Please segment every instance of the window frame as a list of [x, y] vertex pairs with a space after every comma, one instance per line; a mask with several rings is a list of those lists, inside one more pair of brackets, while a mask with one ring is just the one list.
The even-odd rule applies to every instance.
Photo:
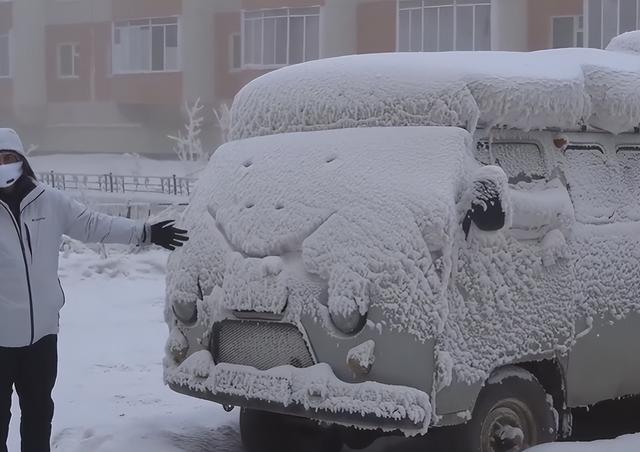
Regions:
[[11, 79], [13, 76], [13, 65], [12, 38], [12, 34], [11, 30], [7, 32], [0, 34], [0, 38], [6, 38], [7, 42], [7, 59], [8, 72], [5, 74], [0, 74], [0, 79]]
[[519, 182], [526, 182], [526, 180], [515, 180], [521, 175], [511, 176], [507, 173], [507, 169], [502, 166], [504, 162], [498, 162], [496, 158], [494, 162], [484, 163], [480, 157], [481, 148], [486, 148], [490, 155], [496, 156], [491, 149], [491, 146], [501, 145], [508, 146], [534, 146], [542, 162], [543, 170], [543, 174], [525, 174], [524, 178], [528, 178], [533, 181], [545, 180], [549, 178], [549, 172], [547, 166], [547, 158], [543, 144], [535, 139], [526, 139], [522, 140], [514, 139], [499, 139], [491, 140], [487, 138], [477, 140], [473, 154], [476, 161], [482, 165], [496, 165], [503, 169], [509, 180], [509, 184], [515, 184]]
[[[79, 79], [80, 77], [78, 70], [79, 62], [79, 43], [75, 42], [61, 42], [56, 45], [57, 73], [57, 79]], [[61, 62], [62, 64], [61, 54], [62, 48], [66, 46], [71, 46], [72, 52], [71, 62], [72, 68], [71, 75], [64, 75], [61, 70], [62, 68]]]
[[[452, 51], [458, 51], [457, 45], [458, 37], [458, 8], [472, 7], [472, 49], [467, 51], [473, 51], [492, 50], [491, 39], [491, 30], [493, 25], [491, 20], [492, 0], [478, 0], [477, 3], [459, 3], [459, 0], [441, 0], [441, 4], [436, 5], [426, 4], [425, 0], [418, 0], [414, 2], [421, 5], [406, 7], [401, 7], [401, 3], [407, 0], [396, 0], [396, 52], [412, 52], [412, 50], [402, 50], [400, 47], [400, 15], [401, 11], [421, 10], [422, 14], [421, 47], [420, 52], [440, 52], [449, 50], [441, 50], [440, 43], [441, 28], [440, 27], [440, 9], [447, 8], [452, 8], [453, 12], [453, 24], [452, 35], [453, 45]], [[477, 49], [478, 44], [476, 34], [476, 19], [478, 7], [489, 7], [489, 17], [490, 21], [489, 30], [489, 49]], [[433, 9], [437, 11], [438, 23], [436, 31], [438, 36], [436, 46], [437, 50], [433, 51], [424, 49], [425, 34], [424, 21], [424, 11], [428, 9]]]
[[[182, 25], [182, 21], [180, 16], [163, 16], [159, 17], [150, 17], [112, 21], [111, 44], [111, 75], [116, 76], [120, 75], [147, 74], [177, 73], [182, 72], [182, 39], [181, 35]], [[116, 59], [115, 43], [116, 29], [121, 28], [139, 28], [147, 26], [150, 28], [149, 40], [148, 69], [139, 70], [125, 69], [116, 69], [115, 59]], [[164, 70], [153, 70], [153, 26], [157, 27], [162, 26], [164, 31], [163, 62]], [[167, 26], [177, 26], [176, 37], [177, 42], [176, 51], [176, 68], [172, 69], [166, 69], [167, 53]], [[153, 24], [153, 21], [160, 20], [168, 20], [175, 19], [176, 23], [160, 24]], [[139, 24], [131, 25], [131, 22], [141, 22], [145, 21], [149, 24]], [[129, 24], [127, 26], [121, 25], [125, 23]]]
[[[318, 59], [320, 59], [322, 53], [321, 38], [321, 30], [323, 10], [322, 6], [318, 5], [317, 6], [293, 7], [267, 8], [252, 10], [242, 10], [241, 15], [241, 69], [270, 70], [276, 69], [297, 63], [291, 63], [291, 18], [303, 18], [303, 25], [302, 62], [314, 61], [316, 59], [308, 59], [306, 54], [307, 22], [308, 17], [318, 17]], [[264, 63], [265, 47], [265, 29], [264, 25], [265, 19], [271, 19], [286, 18], [287, 23], [286, 50], [285, 48], [286, 59], [286, 63]], [[260, 21], [262, 34], [260, 42], [261, 46], [260, 55], [262, 63], [251, 63], [247, 62], [246, 48], [245, 44], [246, 40], [246, 26], [248, 21]], [[317, 10], [317, 13], [301, 13], [300, 10]], [[277, 56], [277, 42], [275, 42], [274, 52]], [[260, 15], [260, 17], [251, 17], [247, 18], [247, 15], [255, 16]], [[277, 14], [278, 10], [283, 13]], [[274, 39], [277, 40], [277, 33]]]
[[[573, 20], [573, 26], [572, 33], [573, 43], [572, 47], [577, 48], [583, 48], [587, 45], [588, 41], [587, 36], [585, 32], [586, 24], [586, 17], [581, 14], [576, 15], [555, 15], [551, 17], [550, 44], [550, 48], [557, 48], [554, 45], [555, 19], [572, 18]], [[582, 33], [583, 37], [583, 42], [582, 46], [578, 46], [578, 33]], [[580, 27], [580, 20], [582, 17], [582, 27]]]
[[640, 144], [618, 144], [616, 147], [616, 154], [620, 153], [621, 152], [640, 152]]
[[[625, 186], [625, 168], [623, 164], [624, 163], [623, 159], [626, 153], [633, 153], [640, 156], [640, 144], [627, 143], [625, 144], [617, 144], [616, 147], [615, 155], [619, 165], [621, 165], [621, 169], [620, 180], [623, 185], [623, 189], [627, 191], [631, 190], [633, 194], [637, 194], [640, 190], [640, 184], [635, 184], [635, 191], [633, 187]], [[625, 212], [625, 208], [630, 206], [623, 204], [618, 207], [620, 211]], [[638, 220], [633, 218], [625, 217], [631, 222], [638, 222]], [[637, 209], [637, 205], [631, 205], [634, 211]]]
[[[577, 204], [574, 191], [575, 181], [570, 179], [568, 175], [568, 167], [564, 172], [567, 179], [567, 188], [576, 216], [577, 223], [598, 226], [616, 223], [616, 214], [620, 206], [618, 205], [614, 206], [610, 217], [593, 216], [589, 213], [582, 212], [582, 206]], [[600, 157], [605, 168], [610, 168], [608, 166], [612, 156], [609, 152], [610, 150], [607, 145], [601, 142], [591, 141], [586, 141], [582, 142], [571, 142], [563, 152], [565, 160], [569, 151], [576, 151], [586, 153], [595, 152]]]
[[[591, 37], [591, 31], [589, 27], [591, 13], [590, 0], [583, 0], [584, 22], [583, 32], [584, 30], [585, 47], [590, 47]], [[600, 32], [599, 41], [600, 45], [596, 48], [603, 49], [610, 43], [605, 41], [604, 25], [605, 23], [605, 0], [594, 0], [599, 2], [600, 6], [599, 11], [600, 15], [599, 34]], [[616, 30], [615, 37], [620, 34], [620, 0], [615, 0], [617, 5], [616, 12]], [[640, 30], [640, 0], [636, 0], [636, 24], [635, 26], [636, 30]]]
[[[236, 72], [242, 70], [242, 51], [243, 47], [242, 34], [241, 32], [235, 32], [229, 35], [229, 72]], [[238, 45], [239, 45], [240, 59], [240, 65], [235, 65], [235, 54], [236, 48], [235, 49], [236, 40], [235, 42], [236, 37], [239, 40]]]

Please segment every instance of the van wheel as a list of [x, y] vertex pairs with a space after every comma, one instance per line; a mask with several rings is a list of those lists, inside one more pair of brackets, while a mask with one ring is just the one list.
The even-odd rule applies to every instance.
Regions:
[[547, 394], [534, 375], [520, 368], [514, 367], [506, 367], [491, 377], [479, 396], [471, 420], [463, 429], [461, 451], [476, 452], [520, 452], [536, 445], [554, 441], [557, 436], [557, 423], [553, 408], [548, 399]]
[[321, 428], [318, 424], [306, 419], [243, 408], [240, 413], [240, 426], [241, 440], [246, 452], [340, 452], [343, 444], [336, 428]]

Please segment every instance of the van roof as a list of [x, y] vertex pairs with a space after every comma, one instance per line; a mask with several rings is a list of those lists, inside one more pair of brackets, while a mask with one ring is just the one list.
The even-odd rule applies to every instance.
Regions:
[[533, 52], [475, 52], [401, 53], [358, 55], [319, 60], [287, 67], [262, 76], [245, 86], [235, 98], [232, 108], [231, 139], [237, 139], [278, 133], [367, 126], [460, 126], [472, 132], [477, 128], [498, 126], [526, 130], [555, 128], [571, 130], [585, 125], [617, 134], [632, 130], [640, 124], [640, 32], [630, 32], [615, 38], [607, 50], [589, 49], [561, 49]]

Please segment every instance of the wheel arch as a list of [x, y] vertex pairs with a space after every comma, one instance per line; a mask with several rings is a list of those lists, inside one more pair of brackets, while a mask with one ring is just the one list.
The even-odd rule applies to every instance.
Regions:
[[553, 399], [553, 406], [559, 416], [558, 420], [561, 434], [564, 435], [570, 433], [570, 420], [569, 412], [566, 406], [566, 388], [565, 365], [560, 359], [553, 357], [548, 357], [541, 359], [528, 359], [524, 361], [506, 364], [495, 368], [484, 381], [471, 385], [454, 385], [443, 390], [438, 393], [436, 407], [441, 409], [445, 408], [444, 413], [437, 418], [436, 426], [458, 425], [464, 423], [470, 419], [462, 416], [463, 412], [473, 413], [483, 388], [494, 378], [502, 372], [510, 369], [517, 368], [528, 372], [534, 376], [543, 388]]
[[566, 376], [565, 369], [561, 362], [557, 359], [546, 359], [538, 361], [531, 361], [514, 364], [515, 366], [525, 370], [534, 375], [547, 394], [551, 395], [553, 402], [553, 407], [558, 414], [558, 431], [561, 436], [565, 437], [569, 435], [571, 422], [570, 411], [567, 406]]

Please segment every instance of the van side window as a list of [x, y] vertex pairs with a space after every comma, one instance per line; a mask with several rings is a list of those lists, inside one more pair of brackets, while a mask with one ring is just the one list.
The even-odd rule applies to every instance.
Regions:
[[[546, 175], [546, 169], [542, 151], [538, 145], [534, 143], [516, 142], [493, 142], [490, 150], [488, 141], [479, 141], [477, 145], [477, 150], [476, 154], [478, 161], [486, 165], [495, 164], [501, 167], [505, 172], [509, 178], [509, 183], [514, 185], [523, 182], [531, 182], [535, 180], [545, 179]], [[492, 161], [492, 155], [495, 163]]]
[[567, 179], [569, 192], [574, 205], [576, 219], [582, 223], [597, 224], [609, 223], [613, 222], [619, 200], [618, 196], [620, 184], [615, 165], [611, 165], [607, 160], [604, 148], [597, 144], [572, 144], [565, 150], [565, 172]]
[[617, 216], [624, 221], [640, 221], [640, 145], [622, 145], [617, 148], [617, 154], [621, 170], [621, 179], [623, 190], [621, 191], [620, 208]]

